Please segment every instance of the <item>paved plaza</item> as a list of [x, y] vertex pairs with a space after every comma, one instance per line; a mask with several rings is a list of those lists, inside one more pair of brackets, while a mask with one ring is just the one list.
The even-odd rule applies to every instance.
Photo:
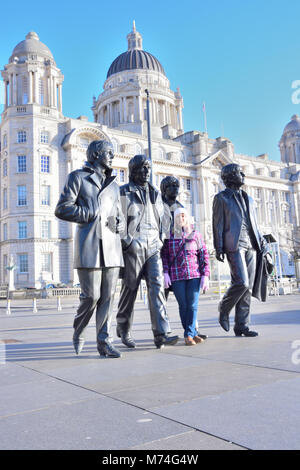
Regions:
[[[253, 299], [251, 324], [260, 334], [255, 338], [235, 337], [232, 328], [227, 334], [217, 325], [217, 300], [203, 295], [199, 302], [199, 328], [210, 337], [204, 343], [191, 347], [185, 346], [176, 303], [172, 294], [167, 305], [173, 333], [180, 336], [179, 344], [158, 350], [154, 347], [147, 308], [141, 300], [136, 303], [133, 335], [137, 342], [137, 350], [127, 350], [117, 337], [115, 343], [123, 353], [120, 359], [101, 359], [96, 351], [94, 318], [87, 330], [86, 343], [81, 356], [75, 357], [72, 344], [72, 321], [78, 302], [77, 298], [61, 298], [62, 311], [58, 311], [55, 299], [37, 300], [37, 312], [33, 312], [32, 300], [11, 300], [11, 315], [6, 315], [6, 300], [0, 301], [0, 449], [36, 449], [185, 450], [300, 449], [300, 295], [295, 294], [269, 298], [265, 304]], [[115, 320], [112, 328], [115, 334]]]

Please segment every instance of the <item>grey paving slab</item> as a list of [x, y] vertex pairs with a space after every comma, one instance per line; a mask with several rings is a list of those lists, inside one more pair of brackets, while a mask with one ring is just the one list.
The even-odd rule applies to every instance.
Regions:
[[188, 427], [150, 413], [146, 413], [134, 407], [106, 398], [100, 398], [71, 404], [57, 405], [50, 408], [30, 413], [20, 414], [6, 418], [0, 419], [0, 449], [67, 449], [97, 449], [127, 449], [130, 442], [131, 446], [141, 445], [147, 442], [157, 440], [185, 432]]
[[[130, 448], [137, 450], [185, 450], [245, 450], [244, 448], [210, 435], [197, 431], [193, 430], [181, 434], [164, 438], [137, 446]], [[199, 460], [201, 466], [201, 457]]]
[[[0, 388], [10, 385], [18, 384], [22, 384], [27, 382], [31, 382], [40, 381], [41, 377], [40, 373], [17, 365], [12, 363], [5, 363], [0, 365]], [[0, 389], [0, 397], [2, 393]]]
[[[191, 357], [197, 357], [208, 358], [212, 360], [221, 360], [225, 362], [236, 363], [281, 369], [298, 372], [300, 373], [300, 365], [294, 363], [292, 359], [294, 351], [293, 345], [296, 340], [300, 339], [300, 327], [291, 331], [283, 331], [276, 337], [266, 330], [260, 332], [260, 336], [254, 338], [236, 337], [231, 335], [210, 337], [203, 344], [190, 348], [182, 348], [180, 354]], [[165, 354], [173, 354], [172, 350], [168, 348]]]
[[300, 405], [299, 401], [300, 387], [300, 377], [292, 380], [278, 382], [274, 384], [262, 385], [245, 390], [229, 392], [188, 402], [184, 404], [177, 404], [155, 409], [160, 415], [175, 419], [199, 430], [207, 432], [245, 447], [260, 450], [268, 449], [289, 450], [300, 450], [300, 437], [299, 433], [300, 423]]
[[[134, 380], [132, 384], [127, 383], [119, 384], [120, 389], [117, 391], [108, 391], [109, 396], [113, 396], [139, 406], [152, 410], [167, 404], [178, 403], [184, 403], [192, 401], [200, 397], [213, 396], [236, 390], [246, 390], [264, 384], [270, 384], [284, 380], [292, 380], [296, 377], [294, 373], [285, 372], [248, 367], [207, 361], [199, 361], [198, 366], [190, 367], [187, 363], [185, 367], [169, 372], [165, 378], [161, 377], [157, 383], [153, 380], [139, 382]], [[88, 384], [92, 389], [104, 391], [101, 383]]]
[[0, 387], [0, 419], [5, 416], [17, 413], [26, 412], [51, 406], [60, 403], [71, 403], [89, 398], [93, 399], [96, 395], [92, 392], [63, 382], [58, 380], [41, 376], [37, 383], [35, 375], [34, 381], [8, 385]]

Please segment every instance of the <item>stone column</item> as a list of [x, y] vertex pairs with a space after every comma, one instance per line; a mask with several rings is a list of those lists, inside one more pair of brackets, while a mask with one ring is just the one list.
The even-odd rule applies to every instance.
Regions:
[[152, 114], [152, 122], [155, 126], [156, 122], [156, 101], [154, 98], [151, 100]]
[[61, 113], [62, 111], [62, 86], [61, 82], [58, 86], [58, 108]]
[[29, 70], [28, 77], [28, 103], [32, 103], [33, 99], [32, 86], [33, 85], [32, 83], [33, 79], [31, 70], [30, 72]]
[[16, 105], [17, 103], [17, 74], [15, 73], [13, 73], [13, 105]]
[[138, 101], [139, 115], [139, 119], [142, 123], [144, 119], [143, 103], [143, 100], [141, 96], [138, 96]]
[[5, 81], [5, 97], [4, 95], [5, 101], [5, 109], [7, 109], [9, 101], [8, 98], [8, 83], [10, 82]]
[[165, 123], [166, 124], [170, 124], [169, 108], [168, 104], [166, 101], [164, 104]]
[[120, 98], [119, 101], [119, 110], [120, 120], [120, 124], [122, 124], [123, 120], [123, 107], [122, 98]]
[[182, 130], [183, 128], [182, 113], [181, 106], [178, 106], [177, 110], [179, 121], [179, 129]]
[[13, 90], [13, 77], [12, 79], [13, 75], [11, 73], [9, 76], [9, 105], [12, 106], [13, 102], [12, 94]]
[[34, 102], [38, 104], [39, 102], [39, 79], [37, 71], [35, 71], [34, 74]]
[[267, 208], [267, 204], [266, 189], [264, 188], [262, 188], [262, 222], [264, 225], [267, 224], [268, 213]]
[[112, 112], [112, 103], [109, 103], [109, 126], [112, 127], [113, 127], [113, 123]]
[[54, 107], [57, 108], [57, 90], [56, 77], [53, 77], [53, 84], [54, 100]]
[[125, 97], [123, 97], [123, 109], [124, 121], [122, 122], [126, 122], [128, 121], [127, 116], [127, 98]]

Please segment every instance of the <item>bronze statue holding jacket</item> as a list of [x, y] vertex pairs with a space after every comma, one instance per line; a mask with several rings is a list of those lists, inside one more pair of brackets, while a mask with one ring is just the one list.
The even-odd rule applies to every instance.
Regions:
[[257, 256], [264, 248], [265, 242], [258, 229], [253, 199], [244, 191], [240, 189], [244, 182], [245, 176], [238, 164], [228, 164], [222, 168], [221, 177], [226, 187], [224, 191], [219, 192], [214, 198], [213, 205], [213, 234], [216, 257], [219, 261], [224, 262], [225, 253], [229, 264], [231, 275], [231, 284], [219, 304], [219, 323], [225, 331], [229, 331], [230, 327], [229, 320], [229, 313], [235, 306], [235, 322], [234, 331], [236, 336], [257, 336], [257, 332], [250, 330], [248, 326], [249, 322], [251, 297], [256, 271]]
[[112, 169], [112, 161], [114, 157], [112, 145], [104, 140], [91, 142], [87, 151], [87, 162], [83, 167], [70, 173], [55, 210], [55, 215], [63, 220], [77, 223], [74, 247], [74, 266], [77, 270], [81, 288], [80, 303], [74, 322], [73, 344], [76, 354], [80, 353], [84, 344], [84, 332], [95, 309], [96, 315], [97, 349], [101, 356], [120, 357], [120, 352], [112, 345], [110, 332], [113, 302], [120, 269], [124, 265], [119, 231], [122, 227], [123, 216], [121, 208], [119, 186], [111, 175]]

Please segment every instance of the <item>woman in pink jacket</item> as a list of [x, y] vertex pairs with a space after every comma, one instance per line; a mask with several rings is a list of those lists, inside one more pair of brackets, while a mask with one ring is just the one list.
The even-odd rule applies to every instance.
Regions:
[[186, 209], [182, 208], [178, 208], [174, 214], [174, 233], [170, 233], [170, 238], [165, 240], [161, 253], [162, 257], [164, 273], [165, 289], [171, 286], [179, 306], [179, 311], [182, 325], [184, 329], [184, 336], [186, 345], [192, 346], [203, 341], [207, 335], [199, 335], [196, 328], [199, 293], [201, 288], [205, 292], [209, 286], [209, 255], [201, 234], [197, 231], [191, 228], [190, 217]]

